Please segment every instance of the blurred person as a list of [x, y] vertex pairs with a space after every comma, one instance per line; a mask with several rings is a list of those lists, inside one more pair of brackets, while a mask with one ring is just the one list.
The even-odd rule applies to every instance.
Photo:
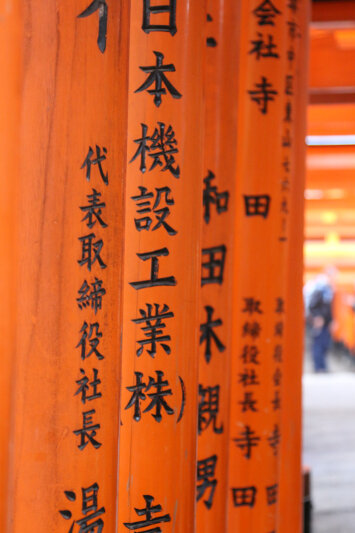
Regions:
[[315, 372], [327, 372], [326, 356], [332, 340], [330, 330], [332, 322], [332, 312], [333, 290], [329, 278], [325, 273], [316, 278], [313, 288], [308, 301], [308, 320], [310, 327], [312, 342], [312, 352], [314, 368]]

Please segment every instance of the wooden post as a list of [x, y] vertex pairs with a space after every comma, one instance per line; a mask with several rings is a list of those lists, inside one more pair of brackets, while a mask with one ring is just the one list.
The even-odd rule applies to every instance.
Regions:
[[193, 532], [195, 516], [196, 440], [198, 371], [199, 290], [200, 282], [200, 236], [202, 209], [202, 33], [204, 29], [204, 11], [202, 3], [188, 0], [180, 3], [166, 1], [162, 2], [167, 8], [161, 13], [154, 10], [153, 2], [135, 2], [132, 6], [130, 52], [128, 141], [126, 203], [126, 222], [124, 284], [124, 318], [119, 480], [119, 533], [135, 529], [135, 523], [146, 519], [147, 527], [154, 524], [163, 531]]
[[8, 533], [24, 533], [77, 530], [104, 525], [106, 531], [114, 531], [116, 522], [117, 484], [117, 460], [121, 311], [122, 296], [120, 287], [123, 239], [123, 182], [125, 163], [127, 82], [127, 58], [129, 2], [101, 2], [95, 7], [87, 0], [52, 2], [26, 0], [21, 3], [22, 11], [20, 45], [23, 53], [22, 98], [19, 146], [17, 152], [20, 162], [18, 185], [16, 250], [17, 255], [15, 383], [12, 416], [12, 455], [10, 463], [11, 484], [9, 490]]
[[212, 248], [216, 249], [216, 259], [220, 259], [219, 274], [214, 283], [204, 283], [201, 293], [200, 326], [199, 396], [197, 491], [197, 532], [204, 533], [226, 530], [227, 516], [228, 482], [229, 404], [231, 351], [233, 258], [236, 156], [237, 107], [240, 1], [210, 0], [207, 5], [204, 71], [205, 114], [205, 127], [203, 183], [203, 229], [202, 233], [203, 263]]
[[289, 533], [291, 523], [293, 532], [297, 533], [302, 530], [302, 500], [303, 496], [302, 483], [301, 455], [302, 443], [301, 437], [302, 415], [302, 380], [304, 317], [302, 291], [303, 283], [303, 245], [304, 241], [303, 226], [304, 213], [306, 113], [308, 97], [307, 91], [308, 67], [308, 40], [310, 3], [306, 0], [302, 0], [297, 3], [298, 10], [290, 14], [290, 21], [295, 21], [297, 25], [297, 32], [300, 36], [293, 45], [296, 57], [291, 75], [295, 82], [293, 86], [293, 94], [288, 95], [296, 112], [292, 135], [294, 140], [290, 157], [290, 185], [290, 221], [287, 278], [287, 299], [289, 303], [285, 328], [285, 352], [282, 391], [283, 400], [282, 423], [282, 436], [280, 455], [280, 497], [278, 529], [281, 533]]
[[10, 449], [10, 413], [13, 377], [15, 318], [13, 294], [16, 286], [15, 273], [16, 258], [15, 254], [16, 198], [19, 163], [18, 153], [19, 135], [20, 101], [21, 52], [19, 39], [20, 27], [20, 3], [16, 0], [9, 2], [2, 0], [0, 4], [0, 61], [2, 76], [2, 82], [0, 86], [0, 137], [3, 154], [0, 160], [0, 168], [2, 199], [0, 207], [0, 237], [3, 251], [0, 263], [0, 283], [1, 305], [0, 334], [2, 355], [1, 360], [0, 385], [1, 394], [0, 411], [0, 530], [5, 531], [9, 493], [8, 488], [8, 468]]
[[289, 180], [284, 172], [288, 164], [287, 151], [291, 143], [290, 130], [295, 110], [286, 102], [285, 77], [289, 63], [294, 61], [294, 57], [288, 54], [286, 45], [289, 28], [286, 14], [288, 2], [282, 0], [270, 2], [250, 0], [242, 2], [239, 90], [236, 191], [235, 286], [233, 294], [234, 310], [234, 321], [232, 349], [231, 426], [229, 477], [229, 531], [267, 532], [276, 530], [279, 495], [279, 458], [281, 438], [282, 382], [284, 351], [284, 329], [288, 305], [285, 280], [289, 221]]

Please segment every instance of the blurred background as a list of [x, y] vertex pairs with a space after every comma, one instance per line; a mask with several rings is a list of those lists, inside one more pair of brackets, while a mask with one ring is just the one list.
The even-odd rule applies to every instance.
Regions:
[[343, 1], [321, 0], [312, 2], [312, 21], [310, 29], [310, 88], [308, 112], [306, 201], [305, 224], [305, 257], [304, 290], [306, 321], [306, 331], [304, 377], [304, 466], [310, 471], [313, 524], [313, 533], [355, 533], [355, 256], [355, 1]]

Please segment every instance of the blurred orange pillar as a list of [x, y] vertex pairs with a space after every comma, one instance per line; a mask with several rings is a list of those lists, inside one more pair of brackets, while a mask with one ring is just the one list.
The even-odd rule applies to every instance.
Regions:
[[214, 282], [205, 283], [206, 269], [202, 268], [203, 283], [201, 293], [200, 326], [199, 396], [198, 431], [197, 496], [197, 532], [204, 533], [227, 530], [228, 469], [230, 366], [231, 358], [233, 259], [236, 159], [237, 106], [240, 2], [235, 0], [210, 0], [207, 4], [206, 18], [204, 72], [205, 114], [205, 150], [203, 177], [202, 266], [212, 251], [220, 262], [219, 273]]
[[302, 289], [303, 285], [304, 203], [306, 148], [306, 110], [308, 99], [308, 42], [310, 7], [308, 0], [300, 0], [294, 4], [297, 9], [288, 17], [295, 26], [299, 38], [294, 41], [289, 36], [289, 48], [294, 50], [295, 60], [289, 69], [288, 75], [294, 82], [288, 98], [295, 110], [291, 133], [293, 141], [290, 153], [290, 214], [288, 255], [287, 259], [286, 290], [288, 306], [285, 327], [285, 336], [282, 390], [283, 404], [281, 428], [282, 432], [280, 459], [279, 491], [280, 495], [278, 525], [277, 531], [281, 533], [299, 533], [303, 527], [302, 517], [303, 513], [302, 469], [301, 464], [302, 438], [302, 376], [303, 354], [304, 318]]
[[132, 6], [130, 30], [129, 105], [126, 199], [126, 231], [125, 238], [123, 351], [119, 474], [118, 531], [134, 530], [137, 522], [144, 520], [164, 530], [185, 533], [194, 530], [195, 513], [196, 439], [198, 373], [198, 346], [202, 193], [202, 38], [205, 12], [202, 3], [188, 0], [184, 2], [164, 1], [165, 9], [153, 9], [157, 4], [149, 1], [135, 2]]
[[122, 261], [124, 149], [126, 138], [126, 86], [129, 2], [101, 2], [95, 10], [88, 0], [53, 2], [27, 0], [21, 2], [20, 32], [11, 46], [22, 50], [20, 139], [16, 152], [19, 162], [16, 210], [16, 291], [12, 296], [16, 310], [16, 333], [14, 357], [15, 374], [12, 402], [10, 476], [6, 530], [10, 533], [42, 533], [86, 529], [95, 521], [109, 531], [114, 531], [116, 522], [117, 484], [117, 457], [121, 312], [120, 267]]

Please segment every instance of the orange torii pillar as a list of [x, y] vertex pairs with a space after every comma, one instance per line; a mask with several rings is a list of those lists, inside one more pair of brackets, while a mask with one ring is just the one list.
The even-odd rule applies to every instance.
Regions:
[[[203, 181], [202, 257], [202, 281], [200, 312], [199, 397], [198, 426], [197, 505], [197, 531], [201, 533], [213, 532], [217, 530], [226, 531], [227, 517], [229, 418], [229, 407], [232, 313], [233, 252], [236, 160], [235, 154], [237, 123], [237, 110], [239, 35], [240, 2], [235, 0], [208, 0], [206, 18], [204, 66], [205, 126]], [[216, 263], [210, 271], [211, 258]]]
[[124, 281], [124, 307], [119, 476], [118, 529], [120, 533], [137, 530], [139, 525], [179, 533], [193, 532], [195, 516], [197, 400], [198, 376], [198, 347], [202, 196], [202, 40], [205, 13], [201, 2], [165, 0], [158, 9], [153, 1], [133, 2], [131, 11], [126, 198], [126, 221]]
[[262, 533], [276, 531], [279, 494], [279, 458], [281, 441], [282, 383], [284, 352], [284, 331], [288, 303], [286, 299], [286, 263], [289, 234], [289, 180], [284, 173], [290, 141], [289, 126], [292, 122], [294, 110], [287, 104], [285, 93], [285, 77], [289, 62], [295, 59], [288, 56], [286, 44], [288, 31], [287, 6], [289, 0], [250, 0], [242, 2], [239, 72], [236, 193], [236, 217], [234, 247], [235, 258], [234, 262], [235, 282], [233, 293], [233, 338], [232, 345], [229, 480], [228, 511], [229, 531], [247, 531], [251, 533]]
[[2, 0], [0, 4], [0, 61], [2, 76], [2, 82], [0, 88], [0, 135], [2, 150], [2, 156], [0, 160], [0, 168], [2, 200], [0, 207], [0, 238], [3, 252], [0, 262], [0, 273], [1, 317], [0, 321], [1, 355], [0, 389], [1, 393], [0, 412], [0, 530], [5, 532], [9, 492], [7, 488], [8, 478], [8, 467], [10, 448], [10, 411], [13, 379], [12, 374], [14, 354], [14, 342], [15, 320], [13, 294], [16, 284], [14, 275], [16, 262], [15, 255], [16, 190], [18, 171], [18, 162], [17, 150], [19, 142], [21, 56], [19, 37], [20, 27], [20, 0], [15, 0], [8, 2]]
[[302, 377], [304, 318], [302, 289], [303, 285], [303, 250], [304, 236], [303, 232], [304, 212], [305, 166], [306, 147], [305, 143], [306, 123], [308, 64], [308, 41], [310, 10], [309, 0], [299, 0], [293, 3], [294, 10], [289, 11], [289, 29], [295, 28], [297, 36], [296, 40], [289, 36], [289, 50], [295, 52], [295, 60], [289, 67], [289, 79], [292, 85], [289, 84], [288, 98], [294, 109], [294, 121], [292, 125], [292, 146], [290, 152], [290, 212], [287, 281], [287, 295], [288, 307], [286, 316], [282, 391], [283, 403], [281, 431], [282, 435], [280, 454], [279, 508], [278, 529], [281, 533], [299, 533], [303, 529], [302, 516], [302, 481], [301, 458], [302, 440], [301, 436], [302, 422]]
[[120, 286], [123, 240], [123, 181], [125, 162], [129, 2], [124, 0], [118, 2], [85, 0], [54, 2], [22, 0], [21, 30], [15, 43], [22, 51], [20, 142], [15, 153], [20, 167], [17, 186], [16, 222], [16, 329], [14, 393], [12, 400], [9, 501], [6, 533], [37, 533], [100, 530], [114, 531], [117, 517], [117, 459], [121, 310], [122, 295]]

